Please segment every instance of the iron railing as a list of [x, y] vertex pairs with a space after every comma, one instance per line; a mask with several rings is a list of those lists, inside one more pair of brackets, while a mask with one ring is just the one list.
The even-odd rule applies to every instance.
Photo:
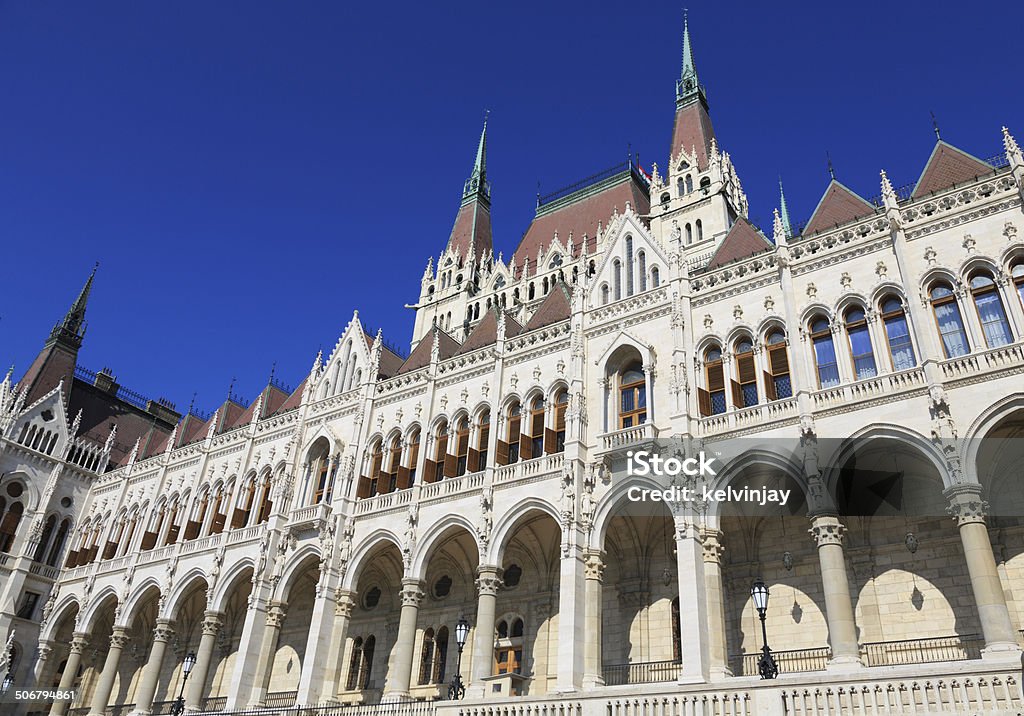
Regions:
[[602, 676], [606, 685], [612, 686], [617, 685], [667, 682], [676, 680], [679, 676], [681, 663], [674, 660], [666, 660], [664, 661], [638, 662], [606, 665], [602, 665]]
[[[792, 673], [821, 671], [825, 670], [829, 656], [829, 647], [818, 647], [816, 648], [773, 651], [773, 656], [779, 668], [779, 673]], [[761, 652], [737, 654], [731, 657], [733, 674], [740, 676], [755, 676], [759, 675], [758, 666], [758, 661], [761, 657]]]
[[630, 161], [619, 163], [602, 171], [596, 173], [581, 180], [542, 196], [538, 194], [537, 201], [538, 209], [559, 200], [567, 197], [581, 190], [612, 178], [622, 173], [630, 172], [647, 185], [647, 179], [640, 172], [630, 158]]
[[981, 658], [981, 649], [984, 645], [983, 638], [977, 634], [941, 637], [865, 643], [861, 646], [862, 658], [867, 666], [903, 665], [970, 660]]
[[284, 708], [274, 708], [268, 704], [262, 707], [237, 710], [203, 711], [204, 714], [217, 714], [217, 716], [433, 716], [435, 710], [434, 701], [399, 701], [379, 704], [358, 704], [319, 706], [292, 706]]
[[282, 692], [268, 693], [264, 700], [264, 705], [269, 708], [280, 707], [291, 707], [296, 705], [297, 691], [290, 691], [288, 692]]

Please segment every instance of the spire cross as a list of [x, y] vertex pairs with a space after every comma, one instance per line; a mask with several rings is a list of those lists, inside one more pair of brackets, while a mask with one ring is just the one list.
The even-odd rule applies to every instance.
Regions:
[[940, 129], [935, 115], [933, 111], [930, 111], [933, 127], [933, 131], [936, 137], [937, 141], [941, 141]]
[[826, 153], [828, 170], [831, 180], [835, 180], [835, 174], [834, 169], [830, 155], [830, 154], [827, 150]]

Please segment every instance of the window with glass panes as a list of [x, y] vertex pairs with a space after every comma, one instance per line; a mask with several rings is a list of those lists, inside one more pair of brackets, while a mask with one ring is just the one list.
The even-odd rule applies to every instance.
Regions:
[[1011, 277], [1014, 283], [1018, 297], [1024, 306], [1024, 261], [1013, 264], [1011, 268]]
[[723, 356], [721, 348], [716, 345], [708, 348], [704, 355], [704, 376], [705, 388], [698, 388], [698, 397], [700, 413], [705, 416], [720, 414], [726, 411], [726, 401]]
[[470, 464], [470, 469], [474, 471], [479, 471], [485, 469], [488, 458], [488, 451], [490, 424], [490, 412], [486, 410], [482, 412], [477, 421], [477, 436], [475, 453], [471, 449], [471, 458], [475, 456], [475, 464]]
[[646, 379], [639, 363], [632, 363], [624, 368], [619, 375], [619, 428], [626, 428], [633, 427], [645, 422], [647, 417]]
[[889, 351], [893, 369], [897, 371], [913, 368], [916, 364], [916, 359], [909, 331], [907, 319], [901, 301], [895, 297], [884, 298], [881, 304], [882, 318], [885, 328]]
[[869, 330], [864, 309], [856, 306], [847, 310], [845, 317], [846, 330], [849, 340], [849, 344], [855, 375], [855, 379], [860, 380], [876, 376], [877, 372]]
[[460, 476], [465, 474], [468, 466], [469, 440], [469, 422], [467, 417], [463, 416], [457, 421], [456, 438], [456, 462], [455, 475]]
[[950, 285], [942, 282], [932, 285], [930, 292], [930, 298], [937, 329], [939, 333], [946, 358], [954, 358], [966, 355], [971, 351], [969, 345], [963, 321], [956, 297]]
[[769, 400], [778, 400], [792, 397], [792, 387], [788, 362], [788, 354], [785, 335], [781, 330], [774, 330], [768, 334], [766, 341], [767, 347], [767, 359], [768, 369], [765, 375], [765, 389]]
[[973, 275], [970, 281], [971, 291], [979, 319], [981, 323], [987, 346], [993, 348], [1005, 345], [1012, 342], [1012, 336], [1006, 314], [997, 288], [991, 276], [985, 272], [978, 272]]
[[836, 354], [829, 322], [823, 317], [813, 318], [810, 324], [810, 332], [815, 358], [819, 387], [824, 388], [833, 387], [839, 384], [839, 374]]
[[531, 401], [529, 419], [529, 435], [521, 438], [521, 452], [526, 459], [539, 457], [543, 454], [544, 432], [544, 420], [545, 402], [542, 397], [538, 396]]
[[[503, 456], [506, 460], [501, 464], [513, 464], [517, 462], [519, 458], [519, 450], [521, 433], [522, 411], [520, 403], [516, 402], [509, 407], [507, 421], [508, 425], [507, 430], [507, 440], [503, 442], [499, 442], [499, 462]], [[505, 456], [500, 455], [502, 448], [504, 448]]]
[[735, 345], [736, 379], [732, 380], [733, 403], [737, 408], [750, 407], [758, 404], [758, 393], [755, 363], [752, 340], [745, 337], [738, 340]]
[[555, 448], [555, 452], [562, 452], [565, 446], [566, 430], [566, 412], [569, 399], [568, 392], [563, 390], [558, 393], [555, 398], [554, 432]]

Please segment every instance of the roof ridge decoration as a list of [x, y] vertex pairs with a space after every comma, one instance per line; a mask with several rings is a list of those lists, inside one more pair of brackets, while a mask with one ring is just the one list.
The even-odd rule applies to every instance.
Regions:
[[751, 222], [744, 217], [740, 216], [736, 220], [728, 233], [716, 250], [704, 270], [711, 270], [719, 268], [727, 264], [748, 258], [757, 254], [773, 250], [773, 244]]
[[[793, 236], [793, 232], [788, 210], [787, 202], [785, 197], [782, 179], [780, 175], [779, 180], [780, 202], [780, 218], [782, 223], [782, 227], [785, 233], [785, 238], [789, 238]], [[777, 240], [775, 244], [779, 244]]]
[[918, 199], [927, 195], [992, 172], [993, 167], [975, 156], [942, 140], [938, 139], [911, 193], [911, 199]]

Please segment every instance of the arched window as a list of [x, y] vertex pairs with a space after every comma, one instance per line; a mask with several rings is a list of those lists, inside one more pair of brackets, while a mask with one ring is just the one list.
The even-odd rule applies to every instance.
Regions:
[[651, 268], [651, 284], [652, 288], [658, 288], [660, 284], [660, 276], [659, 267], [655, 266]]
[[759, 403], [755, 363], [752, 341], [746, 337], [738, 339], [734, 347], [736, 370], [736, 379], [731, 381], [734, 405], [738, 408], [755, 406]]
[[385, 470], [382, 474], [382, 480], [378, 487], [382, 493], [389, 493], [398, 488], [398, 475], [401, 464], [401, 458], [402, 448], [401, 441], [398, 435], [394, 435], [389, 441], [387, 451], [385, 458], [386, 466]]
[[638, 268], [638, 273], [640, 285], [640, 292], [646, 291], [648, 287], [646, 256], [645, 251], [639, 251], [637, 256]]
[[354, 641], [349, 663], [348, 676], [345, 690], [354, 691], [362, 688], [362, 683], [360, 679], [360, 672], [363, 659], [363, 651], [364, 645], [362, 637], [357, 637]]
[[507, 414], [507, 431], [505, 440], [498, 440], [497, 447], [497, 463], [501, 465], [510, 465], [518, 461], [520, 444], [522, 413], [520, 402], [515, 402], [509, 406]]
[[676, 663], [681, 663], [682, 652], [681, 645], [680, 611], [679, 598], [677, 597], [672, 599], [671, 604], [671, 625], [672, 641], [673, 661]]
[[433, 674], [432, 672], [431, 682], [435, 684], [441, 684], [445, 683], [449, 633], [447, 626], [442, 626], [438, 630], [434, 640]]
[[830, 327], [828, 320], [821, 315], [812, 319], [809, 325], [815, 358], [819, 387], [824, 388], [834, 387], [839, 384], [839, 375], [836, 355]]
[[455, 458], [456, 462], [455, 471], [455, 476], [461, 476], [465, 474], [468, 466], [468, 461], [470, 430], [468, 418], [464, 415], [456, 422], [456, 449]]
[[768, 333], [766, 338], [768, 363], [768, 371], [765, 377], [765, 384], [768, 400], [789, 399], [792, 395], [792, 388], [788, 362], [787, 348], [785, 334], [780, 330], [776, 329]]
[[602, 282], [600, 291], [601, 293], [601, 305], [608, 305], [610, 298], [610, 292], [608, 284], [606, 282]]
[[566, 412], [569, 400], [568, 392], [563, 389], [556, 394], [554, 402], [554, 449], [547, 452], [560, 452], [564, 451], [566, 432]]
[[618, 374], [619, 412], [619, 429], [634, 427], [647, 421], [647, 400], [645, 375], [639, 362], [634, 361], [623, 367]]
[[705, 388], [698, 388], [698, 398], [700, 413], [704, 416], [725, 413], [726, 407], [723, 355], [720, 347], [715, 344], [706, 349], [704, 356], [704, 368]]
[[979, 319], [981, 323], [987, 346], [993, 348], [1005, 345], [1012, 342], [1012, 336], [1006, 314], [996, 285], [992, 279], [991, 275], [984, 271], [978, 271], [973, 274], [970, 280], [971, 291]]
[[253, 505], [255, 500], [256, 482], [254, 474], [244, 481], [240, 490], [238, 503], [233, 513], [231, 523], [231, 528], [234, 529], [244, 527], [248, 524], [251, 514]]
[[686, 244], [692, 244], [693, 240], [693, 232], [692, 227], [690, 223], [686, 223], [685, 226]]
[[966, 355], [970, 350], [957, 300], [952, 288], [944, 282], [936, 282], [932, 287], [929, 294], [937, 327], [939, 331], [946, 357], [953, 358]]
[[613, 259], [613, 296], [615, 301], [620, 300], [622, 296], [621, 291], [621, 262], [617, 259]]
[[887, 297], [882, 300], [881, 305], [882, 318], [884, 323], [889, 351], [893, 369], [897, 371], [913, 368], [916, 364], [916, 359], [909, 332], [908, 322], [900, 300], [895, 297]]
[[677, 181], [677, 194], [681, 197], [686, 193], [685, 186], [685, 182], [684, 178], [680, 177]]
[[692, 175], [688, 174], [685, 179], [686, 193], [691, 193], [693, 190], [693, 180]]
[[417, 429], [411, 432], [407, 439], [407, 447], [406, 464], [398, 469], [398, 489], [404, 489], [413, 486], [415, 483], [420, 445], [420, 431]]
[[702, 222], [699, 218], [695, 222], [696, 236], [696, 240], [699, 242], [703, 240], [703, 229]]
[[268, 470], [265, 474], [261, 484], [259, 501], [258, 502], [257, 523], [263, 523], [269, 520], [272, 509], [271, 491], [272, 487], [271, 473]]
[[[331, 462], [329, 454], [329, 444], [325, 438], [319, 438], [315, 448], [311, 451], [309, 461], [309, 474], [313, 477], [314, 490], [312, 491], [310, 504], [315, 504], [323, 502], [329, 502], [331, 498]], [[380, 473], [380, 463], [378, 459], [375, 470], [371, 464], [372, 490], [367, 496], [373, 493], [376, 489], [376, 481]], [[376, 453], [380, 455], [381, 447], [379, 442], [376, 447]]]
[[545, 402], [542, 396], [537, 396], [531, 401], [528, 424], [528, 433], [522, 436], [520, 442], [520, 453], [524, 459], [539, 457], [543, 454], [544, 446], [544, 422]]
[[1024, 306], [1024, 261], [1019, 260], [1011, 266], [1011, 277], [1015, 285], [1018, 296]]
[[46, 564], [50, 566], [56, 566], [61, 554], [71, 527], [71, 522], [70, 518], [65, 518], [61, 523], [46, 560]]
[[478, 417], [476, 423], [477, 432], [475, 449], [470, 449], [470, 469], [473, 473], [485, 469], [488, 459], [488, 451], [490, 424], [490, 410], [484, 410]]
[[33, 558], [37, 562], [42, 562], [48, 545], [51, 538], [56, 527], [56, 515], [51, 515], [46, 521], [38, 542]]
[[[361, 499], [370, 497], [378, 493], [378, 485], [381, 475], [383, 460], [383, 448], [381, 440], [377, 439], [371, 447], [366, 459], [366, 473], [360, 478], [357, 490], [357, 498]], [[314, 500], [315, 504], [319, 500]]]
[[[427, 460], [426, 471], [426, 481], [431, 482], [441, 481], [446, 475], [454, 476], [454, 459], [448, 455], [448, 445], [449, 433], [447, 421], [443, 421], [437, 427], [434, 438], [434, 448], [433, 459]], [[447, 469], [449, 464], [451, 469]]]
[[359, 671], [359, 689], [367, 689], [370, 687], [375, 646], [375, 636], [369, 635], [363, 645]]
[[218, 534], [223, 531], [226, 521], [226, 505], [229, 501], [229, 493], [222, 485], [217, 491], [214, 502], [214, 510], [209, 532], [211, 534]]
[[626, 236], [625, 241], [625, 263], [626, 285], [626, 296], [632, 296], [634, 292], [634, 279], [633, 281], [634, 271], [633, 240], [631, 236]]
[[859, 380], [873, 377], [877, 375], [877, 371], [873, 353], [873, 349], [864, 310], [856, 306], [848, 309], [845, 314], [845, 325], [849, 340], [850, 349], [854, 368], [855, 379]]

